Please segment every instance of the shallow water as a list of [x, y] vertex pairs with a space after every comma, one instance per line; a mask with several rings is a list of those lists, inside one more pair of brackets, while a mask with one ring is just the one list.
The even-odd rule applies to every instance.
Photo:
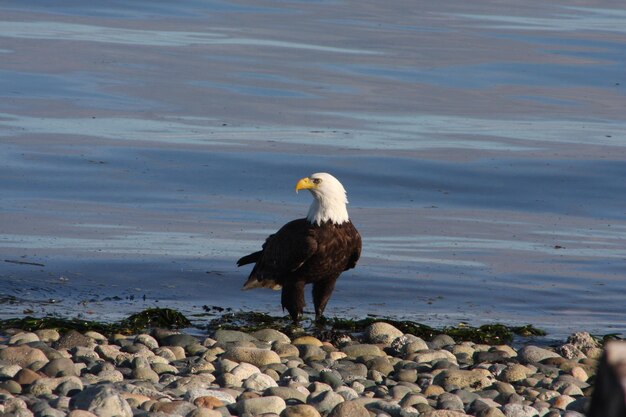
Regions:
[[203, 304], [280, 313], [278, 294], [271, 291], [239, 292], [249, 270], [234, 265], [237, 258], [258, 248], [265, 237], [289, 220], [305, 215], [311, 196], [292, 193], [297, 179], [313, 172], [332, 171], [348, 188], [351, 217], [364, 237], [363, 256], [357, 268], [342, 275], [326, 313], [352, 317], [374, 314], [412, 319], [434, 325], [501, 323], [535, 325], [560, 338], [576, 330], [626, 334], [626, 196], [625, 35], [622, 4], [600, 9], [596, 4], [530, 1], [512, 8], [486, 0], [475, 2], [311, 2], [187, 1], [112, 2], [64, 1], [45, 7], [40, 2], [8, 1], [0, 6], [0, 182], [3, 192], [0, 226], [1, 259], [42, 265], [0, 262], [0, 317], [20, 316], [27, 311], [114, 320], [145, 307], [167, 306], [198, 314]]

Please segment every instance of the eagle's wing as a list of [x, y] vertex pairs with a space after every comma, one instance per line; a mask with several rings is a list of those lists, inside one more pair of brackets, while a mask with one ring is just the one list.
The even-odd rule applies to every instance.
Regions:
[[349, 260], [345, 269], [346, 270], [354, 268], [356, 264], [360, 257], [362, 246], [362, 242], [361, 237], [358, 231], [354, 227], [355, 237], [355, 245]]
[[246, 289], [258, 287], [266, 287], [278, 289], [286, 276], [296, 271], [310, 258], [317, 252], [318, 248], [314, 227], [304, 219], [299, 219], [288, 223], [277, 232], [267, 238], [262, 250], [248, 280], [243, 288]]

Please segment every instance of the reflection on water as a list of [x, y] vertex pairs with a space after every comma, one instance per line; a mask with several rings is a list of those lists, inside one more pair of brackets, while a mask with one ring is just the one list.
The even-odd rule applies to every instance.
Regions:
[[224, 33], [172, 31], [139, 30], [48, 21], [40, 22], [6, 22], [0, 22], [0, 36], [5, 37], [31, 39], [52, 39], [62, 40], [149, 46], [190, 46], [199, 44], [210, 45], [234, 45], [259, 47], [290, 48], [323, 52], [350, 54], [373, 54], [370, 51], [276, 40], [262, 39], [253, 39], [234, 37]]
[[507, 30], [546, 31], [596, 31], [625, 33], [626, 29], [623, 24], [623, 20], [626, 16], [624, 9], [584, 7], [563, 7], [561, 12], [548, 17], [540, 16], [519, 16], [463, 14], [455, 14], [461, 18], [479, 21], [480, 26], [494, 29]]
[[[626, 122], [605, 121], [545, 120], [501, 120], [446, 116], [432, 116], [420, 115], [400, 117], [382, 117], [370, 115], [346, 114], [335, 113], [333, 117], [343, 117], [356, 120], [366, 131], [319, 131], [312, 127], [297, 127], [285, 129], [278, 126], [244, 127], [221, 126], [216, 120], [186, 117], [158, 120], [124, 118], [55, 118], [31, 117], [0, 113], [0, 136], [8, 136], [34, 134], [53, 134], [95, 136], [111, 139], [148, 141], [183, 144], [200, 144], [231, 145], [244, 142], [267, 141], [271, 140], [286, 143], [335, 147], [357, 147], [361, 149], [375, 150], [466, 149], [493, 151], [529, 151], [545, 149], [545, 142], [602, 146], [626, 147]], [[511, 144], [508, 139], [519, 141]]]
[[193, 314], [205, 303], [281, 314], [276, 292], [240, 293], [248, 268], [236, 269], [235, 259], [256, 249], [285, 222], [305, 215], [311, 196], [292, 192], [295, 180], [313, 172], [330, 171], [340, 178], [349, 192], [351, 218], [363, 235], [363, 256], [357, 268], [342, 275], [327, 312], [342, 315], [389, 314], [433, 324], [500, 322], [537, 325], [559, 337], [575, 330], [624, 333], [626, 312], [622, 297], [626, 281], [626, 136], [623, 23], [626, 10], [527, 2], [513, 11], [493, 2], [425, 2], [414, 12], [382, 2], [282, 2], [266, 8], [246, 1], [107, 2], [63, 0], [56, 7], [12, 1], [2, 3], [0, 82], [0, 181], [3, 191], [0, 236], [1, 261], [0, 266], [0, 317], [21, 315], [26, 308], [42, 313], [95, 315], [113, 319], [144, 307], [168, 305]]

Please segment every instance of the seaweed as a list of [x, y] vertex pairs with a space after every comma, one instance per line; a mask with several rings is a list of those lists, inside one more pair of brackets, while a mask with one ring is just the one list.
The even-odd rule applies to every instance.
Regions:
[[[292, 337], [308, 334], [333, 342], [348, 336], [359, 339], [367, 327], [376, 322], [385, 322], [394, 326], [404, 333], [411, 334], [430, 341], [435, 335], [446, 334], [457, 340], [472, 341], [476, 343], [495, 344], [510, 343], [516, 335], [527, 338], [546, 335], [545, 332], [531, 325], [512, 327], [497, 323], [473, 327], [464, 323], [438, 329], [418, 322], [381, 317], [369, 317], [361, 319], [352, 319], [335, 317], [325, 318], [318, 323], [305, 318], [298, 327], [288, 316], [273, 316], [260, 312], [234, 312], [212, 306], [203, 309], [204, 313], [190, 315], [196, 319], [195, 324], [180, 312], [167, 308], [150, 308], [132, 315], [118, 322], [106, 323], [75, 318], [71, 319], [49, 316], [38, 318], [29, 316], [5, 320], [0, 320], [0, 329], [15, 328], [31, 331], [47, 328], [53, 328], [63, 332], [71, 329], [83, 332], [91, 330], [106, 334], [120, 333], [127, 334], [134, 334], [150, 328], [186, 328], [193, 327], [202, 328], [210, 332], [220, 329], [228, 329], [249, 332], [261, 329], [270, 328], [280, 331]], [[210, 321], [198, 322], [198, 319], [205, 315], [215, 316]], [[612, 335], [606, 335], [605, 341], [610, 339]]]
[[548, 334], [543, 330], [539, 329], [530, 324], [529, 325], [516, 327], [511, 327], [512, 332], [519, 336], [528, 337], [541, 336], [545, 336]]
[[0, 320], [0, 329], [16, 328], [29, 331], [33, 331], [41, 329], [56, 329], [62, 332], [70, 330], [75, 330], [80, 332], [95, 331], [105, 334], [121, 333], [126, 334], [131, 334], [139, 332], [145, 329], [156, 327], [171, 328], [181, 328], [190, 327], [192, 324], [183, 314], [175, 310], [166, 308], [150, 308], [132, 315], [116, 323], [106, 323], [95, 321], [85, 320], [77, 318], [70, 319], [53, 316], [47, 316], [39, 318], [29, 316], [4, 320]]
[[498, 323], [473, 327], [462, 323], [454, 327], [446, 327], [439, 329], [417, 322], [406, 320], [399, 320], [383, 317], [370, 317], [362, 319], [350, 319], [334, 317], [324, 319], [318, 323], [303, 321], [304, 327], [294, 326], [288, 316], [282, 317], [276, 317], [257, 312], [237, 312], [223, 315], [212, 320], [207, 327], [210, 330], [224, 329], [239, 330], [248, 332], [264, 328], [272, 328], [283, 332], [290, 336], [295, 336], [307, 333], [315, 336], [323, 340], [336, 341], [346, 334], [357, 338], [369, 326], [376, 322], [385, 322], [392, 325], [401, 331], [428, 340], [439, 334], [447, 334], [456, 340], [471, 341], [476, 343], [495, 344], [510, 343], [516, 334], [523, 337], [545, 336], [545, 332], [530, 325], [518, 327], [511, 327]]
[[210, 321], [206, 327], [212, 331], [220, 329], [233, 330], [239, 330], [245, 332], [251, 332], [262, 329], [269, 328], [281, 331], [287, 334], [293, 334], [294, 330], [299, 329], [293, 323], [289, 316], [278, 317], [259, 312], [229, 312], [218, 317]]
[[78, 319], [79, 318], [69, 319], [53, 316], [47, 316], [39, 318], [30, 316], [26, 317], [0, 320], [0, 329], [7, 329], [11, 328], [32, 331], [43, 329], [56, 329], [62, 332], [73, 330], [84, 332], [92, 330], [102, 333], [114, 333], [115, 325], [93, 321]]
[[120, 322], [121, 326], [129, 329], [138, 330], [155, 327], [170, 328], [186, 328], [191, 326], [193, 324], [183, 314], [173, 309], [165, 308], [150, 308], [130, 316]]

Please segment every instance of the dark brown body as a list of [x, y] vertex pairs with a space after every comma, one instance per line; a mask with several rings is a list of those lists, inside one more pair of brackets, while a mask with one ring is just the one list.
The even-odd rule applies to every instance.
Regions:
[[361, 236], [350, 221], [337, 225], [326, 221], [319, 226], [310, 223], [305, 219], [299, 219], [288, 223], [276, 233], [268, 237], [261, 250], [243, 257], [237, 262], [238, 266], [256, 263], [243, 289], [260, 287], [275, 288], [282, 287], [282, 307], [287, 310], [296, 323], [304, 308], [304, 285], [313, 283], [313, 297], [316, 315], [316, 320], [320, 318], [333, 291], [336, 281], [342, 272], [355, 267], [361, 253]]

